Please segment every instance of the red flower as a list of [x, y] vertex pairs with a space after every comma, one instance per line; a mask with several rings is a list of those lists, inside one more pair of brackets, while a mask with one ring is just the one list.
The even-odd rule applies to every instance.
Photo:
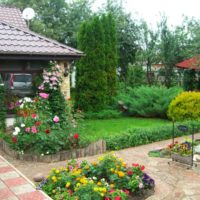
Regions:
[[134, 167], [138, 167], [140, 165], [136, 163], [133, 163], [132, 166]]
[[49, 134], [50, 132], [49, 128], [48, 130], [47, 128], [45, 131], [46, 134]]
[[36, 127], [37, 126], [40, 126], [42, 124], [40, 123], [42, 122], [39, 121], [35, 122]]
[[23, 114], [24, 119], [25, 118], [28, 117], [28, 112], [25, 111]]
[[123, 190], [123, 192], [127, 194], [128, 196], [130, 192], [127, 190]]
[[142, 172], [145, 168], [145, 166], [143, 164], [141, 167]]
[[104, 200], [110, 200], [110, 198], [109, 197], [105, 197]]
[[127, 174], [131, 176], [133, 173], [133, 171], [132, 170], [128, 170], [127, 173]]
[[112, 189], [108, 192], [111, 194], [116, 191], [114, 190], [116, 189]]
[[119, 196], [117, 196], [113, 199], [116, 200], [121, 200], [121, 197]]
[[12, 137], [12, 142], [15, 143], [17, 142], [17, 137]]
[[68, 189], [67, 192], [68, 192], [71, 197], [73, 193], [71, 189]]
[[31, 116], [33, 116], [31, 117], [35, 119], [37, 116], [34, 112]]
[[79, 137], [79, 134], [77, 133], [76, 132], [73, 136], [76, 141]]

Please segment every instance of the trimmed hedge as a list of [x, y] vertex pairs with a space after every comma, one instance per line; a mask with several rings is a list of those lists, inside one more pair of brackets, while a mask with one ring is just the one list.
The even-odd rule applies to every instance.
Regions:
[[6, 114], [5, 99], [5, 93], [4, 86], [0, 85], [0, 131], [4, 131], [6, 127], [6, 121], [5, 123], [6, 118]]
[[[106, 141], [107, 149], [110, 150], [117, 150], [126, 148], [130, 147], [134, 147], [137, 146], [151, 143], [168, 139], [172, 138], [172, 134], [173, 126], [171, 125], [166, 125], [164, 126], [155, 128], [145, 129], [133, 129], [119, 136], [113, 136], [105, 137], [104, 140]], [[192, 130], [192, 124], [196, 125], [194, 127], [199, 126], [198, 129], [196, 127], [196, 131], [200, 131], [200, 122], [185, 122], [182, 124], [189, 126], [190, 130]], [[192, 134], [191, 133], [186, 133], [179, 131], [176, 127], [175, 130], [175, 137]]]

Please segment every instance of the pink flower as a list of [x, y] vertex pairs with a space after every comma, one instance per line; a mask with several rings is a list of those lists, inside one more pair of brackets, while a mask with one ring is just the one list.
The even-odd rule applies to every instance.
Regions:
[[37, 88], [40, 90], [44, 90], [44, 85], [41, 85]]
[[36, 126], [32, 126], [31, 129], [32, 133], [37, 133], [37, 127]]
[[54, 116], [53, 121], [56, 123], [58, 123], [60, 120], [58, 116]]
[[140, 165], [136, 163], [133, 163], [132, 166], [134, 167], [138, 167]]
[[39, 93], [39, 96], [43, 98], [43, 99], [47, 99], [49, 96], [49, 94], [45, 93]]
[[37, 118], [37, 116], [34, 112], [31, 116], [33, 119]]
[[26, 127], [28, 128], [25, 128], [25, 132], [28, 132], [26, 133], [30, 132], [30, 127]]
[[14, 103], [10, 103], [9, 106], [9, 110], [15, 109], [14, 108]]
[[116, 200], [121, 200], [121, 197], [119, 196], [117, 196], [113, 199]]
[[49, 79], [54, 82], [57, 81], [57, 77], [54, 76]]

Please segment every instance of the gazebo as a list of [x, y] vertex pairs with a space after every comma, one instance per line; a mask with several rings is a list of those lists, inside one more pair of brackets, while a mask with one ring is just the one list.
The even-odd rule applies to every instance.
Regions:
[[17, 8], [9, 7], [0, 7], [0, 73], [3, 77], [7, 73], [28, 73], [34, 75], [43, 71], [43, 69], [49, 61], [57, 61], [60, 66], [61, 66], [63, 74], [62, 78], [63, 78], [61, 89], [66, 99], [70, 97], [70, 79], [69, 75], [70, 63], [74, 60], [79, 59], [83, 54], [82, 52], [68, 46], [62, 44], [56, 41], [40, 35], [36, 33], [31, 31], [27, 26], [25, 21], [22, 17], [21, 11]]

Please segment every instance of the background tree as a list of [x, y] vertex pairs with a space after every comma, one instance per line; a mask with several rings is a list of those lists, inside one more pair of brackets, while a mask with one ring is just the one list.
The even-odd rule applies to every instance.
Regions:
[[105, 69], [105, 56], [104, 52], [105, 44], [105, 40], [103, 27], [99, 17], [95, 16], [91, 21], [84, 22], [81, 27], [78, 36], [78, 46], [81, 50], [85, 52], [86, 56], [80, 59], [77, 66], [77, 73], [76, 80], [77, 78], [76, 91], [76, 106], [81, 109], [85, 111], [98, 111], [104, 108], [106, 104], [107, 96], [106, 98], [107, 90], [107, 75]]
[[101, 19], [104, 31], [105, 43], [104, 49], [105, 61], [105, 69], [107, 76], [107, 94], [108, 104], [112, 103], [113, 99], [113, 97], [116, 95], [117, 85], [117, 44], [116, 29], [115, 22], [113, 18], [111, 13], [110, 13], [106, 15], [104, 14]]

